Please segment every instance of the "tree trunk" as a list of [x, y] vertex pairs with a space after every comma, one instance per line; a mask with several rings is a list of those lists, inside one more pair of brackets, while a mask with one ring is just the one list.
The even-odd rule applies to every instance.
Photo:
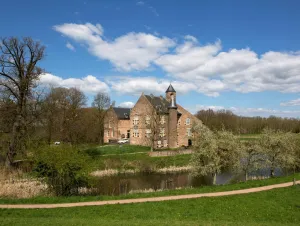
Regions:
[[249, 172], [245, 171], [245, 181], [248, 181], [248, 173]]
[[52, 124], [52, 119], [49, 120], [48, 129], [48, 144], [51, 145], [52, 137], [52, 129], [53, 125], [52, 127], [53, 122]]
[[275, 175], [275, 171], [273, 165], [270, 170], [270, 177], [274, 177]]
[[216, 178], [217, 174], [215, 173], [212, 174], [213, 179], [212, 183], [214, 184], [212, 185], [216, 185]]
[[19, 146], [21, 125], [21, 117], [19, 114], [16, 118], [16, 120], [13, 125], [13, 131], [12, 129], [11, 140], [9, 145], [9, 149], [7, 152], [5, 164], [7, 168], [11, 168], [14, 160], [15, 155], [16, 157], [18, 146]]

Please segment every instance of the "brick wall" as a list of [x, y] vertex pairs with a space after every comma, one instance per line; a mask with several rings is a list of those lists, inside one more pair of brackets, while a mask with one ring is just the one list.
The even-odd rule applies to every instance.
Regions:
[[124, 138], [128, 138], [127, 133], [128, 129], [130, 132], [130, 120], [119, 120], [118, 123], [118, 139]]
[[[188, 136], [187, 131], [187, 129], [191, 129], [193, 124], [194, 123], [201, 122], [201, 121], [181, 106], [177, 104], [178, 110], [182, 115], [181, 116], [177, 124], [178, 143], [178, 146], [188, 146], [188, 140], [191, 139], [192, 141], [193, 137], [193, 134], [190, 135], [192, 136]], [[189, 125], [186, 124], [186, 121], [189, 117], [190, 121]]]

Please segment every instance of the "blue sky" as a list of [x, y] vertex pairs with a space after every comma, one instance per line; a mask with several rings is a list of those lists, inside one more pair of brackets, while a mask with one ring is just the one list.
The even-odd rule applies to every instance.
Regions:
[[[142, 92], [162, 95], [171, 81], [177, 92], [177, 102], [193, 112], [202, 109], [229, 109], [238, 115], [263, 116], [276, 115], [286, 117], [298, 117], [300, 113], [300, 29], [300, 2], [291, 0], [283, 1], [272, 0], [256, 1], [239, 1], [153, 0], [144, 1], [126, 0], [37, 1], [25, 1], [15, 0], [13, 10], [2, 10], [0, 16], [0, 36], [30, 36], [36, 40], [40, 40], [46, 47], [46, 56], [41, 65], [45, 68], [47, 73], [41, 77], [41, 83], [54, 86], [78, 87], [91, 98], [97, 91], [108, 92], [118, 105], [131, 106]], [[8, 1], [1, 3], [1, 8], [8, 9], [13, 6]]]

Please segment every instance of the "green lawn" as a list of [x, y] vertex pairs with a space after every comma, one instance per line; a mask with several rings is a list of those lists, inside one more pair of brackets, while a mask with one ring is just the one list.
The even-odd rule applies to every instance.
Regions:
[[81, 196], [59, 197], [39, 197], [24, 199], [0, 199], [0, 204], [15, 204], [52, 203], [61, 203], [76, 202], [95, 201], [108, 200], [125, 199], [138, 198], [153, 197], [175, 195], [191, 194], [204, 193], [215, 192], [236, 190], [263, 186], [293, 181], [294, 176], [298, 180], [300, 180], [300, 173], [296, 173], [298, 174], [283, 177], [279, 177], [262, 180], [256, 180], [232, 184], [209, 186], [204, 186], [197, 188], [188, 188], [177, 190], [167, 190], [158, 192], [148, 193], [135, 194], [131, 194], [116, 196]]
[[67, 208], [55, 209], [33, 209], [29, 210], [5, 209], [0, 209], [0, 224], [3, 225], [101, 225], [300, 225], [300, 186], [291, 187], [249, 194], [224, 197], [204, 198], [185, 200], [133, 204]]
[[117, 155], [122, 154], [126, 154], [140, 152], [148, 152], [150, 151], [150, 147], [134, 145], [125, 144], [121, 145], [116, 144], [114, 145], [109, 145], [101, 146], [91, 147], [85, 150], [85, 152], [92, 156], [107, 155], [113, 155], [113, 154]]

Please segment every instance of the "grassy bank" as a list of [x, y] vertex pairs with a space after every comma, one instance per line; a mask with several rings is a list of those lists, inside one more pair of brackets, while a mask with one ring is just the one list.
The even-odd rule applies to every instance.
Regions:
[[54, 209], [33, 209], [29, 210], [3, 209], [0, 210], [0, 224], [3, 225], [156, 225], [154, 224], [163, 225], [300, 225], [300, 187], [293, 187], [285, 188], [256, 193], [226, 197], [204, 198], [189, 200], [168, 201], [155, 203], [146, 203], [119, 205]]
[[140, 171], [147, 171], [152, 169], [161, 168], [172, 166], [184, 166], [188, 165], [191, 155], [180, 155], [164, 157], [151, 157], [146, 153], [135, 153], [137, 154], [120, 155], [122, 154], [117, 155], [93, 156], [91, 162], [89, 163], [91, 170], [118, 169], [136, 169]]
[[[78, 202], [91, 201], [97, 201], [106, 200], [123, 199], [138, 198], [153, 197], [174, 195], [193, 194], [200, 193], [204, 193], [226, 191], [243, 189], [257, 187], [287, 182], [291, 182], [295, 176], [296, 180], [300, 180], [300, 173], [294, 175], [283, 177], [272, 178], [263, 180], [256, 180], [244, 182], [233, 184], [221, 185], [209, 186], [205, 186], [197, 188], [187, 188], [176, 190], [167, 190], [158, 192], [150, 193], [131, 194], [116, 196], [81, 196], [59, 197], [39, 197], [24, 199], [0, 199], [0, 204], [19, 204], [56, 203]], [[300, 197], [300, 190], [299, 195]]]

